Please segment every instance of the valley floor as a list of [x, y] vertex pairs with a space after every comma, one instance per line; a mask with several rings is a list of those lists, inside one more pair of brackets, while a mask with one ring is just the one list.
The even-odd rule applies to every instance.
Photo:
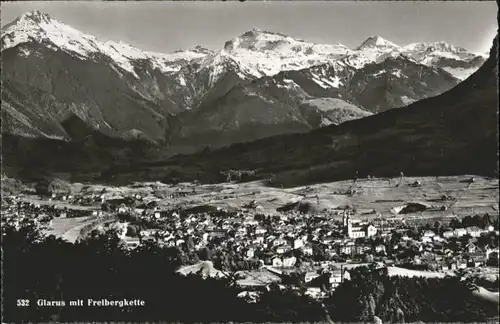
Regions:
[[[429, 205], [428, 209], [421, 212], [405, 214], [404, 217], [411, 219], [469, 215], [487, 213], [498, 215], [499, 204], [498, 179], [469, 176], [465, 175], [449, 177], [422, 177], [404, 178], [401, 183], [400, 178], [368, 179], [361, 179], [357, 181], [344, 181], [300, 187], [282, 189], [265, 186], [262, 182], [208, 184], [182, 183], [171, 185], [159, 183], [139, 183], [133, 186], [119, 187], [95, 186], [87, 187], [86, 191], [96, 193], [105, 189], [107, 196], [139, 194], [158, 201], [160, 207], [181, 207], [206, 205], [237, 210], [255, 200], [257, 212], [268, 215], [279, 214], [276, 209], [297, 201], [306, 201], [313, 205], [315, 213], [327, 215], [330, 211], [348, 206], [357, 210], [353, 218], [368, 219], [377, 217], [377, 211], [384, 217], [402, 217], [394, 213], [394, 209], [411, 202], [419, 202]], [[475, 182], [466, 182], [473, 177]], [[448, 196], [449, 200], [443, 200], [443, 196]], [[419, 186], [413, 186], [417, 181]]]
[[[466, 176], [428, 177], [360, 179], [356, 181], [344, 181], [300, 187], [280, 189], [266, 186], [261, 182], [208, 184], [182, 183], [171, 185], [158, 182], [152, 183], [137, 183], [127, 186], [117, 187], [102, 185], [92, 185], [72, 184], [72, 190], [83, 197], [102, 195], [106, 199], [139, 195], [146, 201], [155, 201], [158, 205], [157, 210], [205, 206], [216, 207], [228, 210], [274, 215], [281, 214], [276, 209], [298, 202], [306, 203], [311, 213], [339, 220], [340, 216], [335, 211], [349, 207], [355, 210], [353, 219], [370, 220], [379, 217], [410, 220], [442, 219], [487, 213], [498, 217], [499, 199], [498, 180], [490, 178]], [[67, 238], [71, 241], [76, 240], [77, 232], [84, 226], [93, 220], [79, 217], [54, 219], [48, 233]], [[84, 206], [74, 202], [53, 200], [33, 195], [21, 196], [20, 200], [29, 203], [91, 212], [101, 209], [99, 204]], [[398, 215], [397, 210], [412, 202], [421, 203], [426, 210]], [[475, 182], [469, 182], [472, 177]]]

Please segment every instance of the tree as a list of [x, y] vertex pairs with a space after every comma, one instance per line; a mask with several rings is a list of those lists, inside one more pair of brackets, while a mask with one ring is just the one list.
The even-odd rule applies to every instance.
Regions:
[[499, 257], [498, 253], [490, 253], [490, 254], [487, 261], [487, 265], [490, 266], [495, 267], [499, 267]]
[[364, 254], [363, 257], [363, 262], [370, 263], [374, 261], [374, 256], [371, 254]]
[[205, 247], [199, 250], [199, 256], [200, 260], [211, 260], [211, 252], [209, 248], [207, 247]]
[[437, 221], [434, 224], [434, 229], [436, 233], [440, 233], [441, 231], [441, 222]]
[[185, 246], [186, 252], [189, 252], [194, 250], [194, 246], [195, 246], [192, 236], [191, 237], [190, 235], [185, 237]]
[[129, 225], [127, 228], [126, 236], [133, 237], [137, 237], [138, 235], [137, 230], [138, 229], [134, 226]]
[[454, 229], [459, 228], [463, 225], [462, 224], [459, 219], [455, 217], [456, 218], [452, 218], [449, 225], [450, 227], [450, 228]]
[[491, 216], [487, 213], [482, 217], [481, 222], [481, 226], [482, 228], [486, 228], [492, 224], [493, 222], [493, 220]]
[[371, 320], [372, 319], [375, 315], [376, 308], [375, 299], [373, 295], [374, 294], [370, 294], [368, 298], [368, 312]]
[[[23, 223], [20, 229], [10, 226], [4, 226], [2, 244], [4, 317], [6, 322], [36, 322], [56, 320], [64, 322], [79, 321], [102, 321], [111, 319], [115, 321], [218, 322], [276, 322], [323, 321], [327, 313], [332, 321], [357, 322], [375, 314], [387, 321], [398, 308], [404, 311], [404, 320], [411, 321], [422, 320], [428, 322], [483, 322], [488, 318], [498, 314], [497, 305], [476, 298], [466, 285], [456, 277], [428, 279], [417, 278], [388, 277], [386, 268], [379, 269], [374, 266], [351, 269], [351, 280], [342, 282], [325, 302], [325, 311], [319, 303], [291, 289], [281, 289], [276, 286], [261, 294], [257, 302], [250, 305], [236, 296], [240, 291], [235, 285], [235, 278], [223, 279], [204, 279], [195, 275], [183, 276], [176, 272], [188, 256], [177, 247], [161, 247], [155, 244], [144, 244], [133, 250], [123, 250], [119, 239], [113, 231], [105, 233], [94, 232], [89, 238], [75, 244], [41, 235], [28, 223]], [[66, 300], [76, 299], [82, 296], [108, 296], [114, 300], [138, 296], [146, 301], [145, 307], [29, 307], [20, 312], [15, 300], [21, 296], [29, 299]], [[229, 251], [217, 251], [214, 255], [228, 263], [239, 263], [244, 267], [250, 266], [249, 262], [243, 261]], [[302, 282], [303, 274], [295, 274], [296, 278], [289, 279]], [[403, 320], [401, 316], [395, 316], [398, 321]]]
[[397, 323], [405, 323], [404, 317], [404, 313], [403, 310], [399, 307], [395, 310]]
[[313, 260], [316, 261], [323, 261], [327, 260], [327, 255], [324, 248], [319, 244], [315, 244], [313, 247]]

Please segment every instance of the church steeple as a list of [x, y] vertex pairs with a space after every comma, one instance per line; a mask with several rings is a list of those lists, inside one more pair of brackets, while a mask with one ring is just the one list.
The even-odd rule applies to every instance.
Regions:
[[344, 231], [350, 238], [352, 235], [352, 222], [350, 216], [350, 212], [347, 210], [345, 210], [343, 214], [342, 220], [343, 224]]
[[352, 231], [352, 223], [349, 212], [347, 215], [347, 233], [349, 237], [352, 237], [353, 236]]

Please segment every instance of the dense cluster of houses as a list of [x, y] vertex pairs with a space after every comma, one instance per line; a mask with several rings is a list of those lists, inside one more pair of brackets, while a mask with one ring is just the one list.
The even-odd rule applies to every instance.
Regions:
[[58, 195], [54, 194], [46, 204], [39, 201], [33, 201], [24, 197], [14, 196], [4, 197], [5, 204], [2, 207], [2, 222], [18, 227], [24, 221], [28, 221], [40, 227], [47, 228], [51, 226], [53, 218], [66, 218], [89, 217], [89, 216], [100, 217], [105, 213], [95, 208], [86, 208], [85, 205], [90, 205], [90, 203], [81, 203], [89, 200], [88, 198], [76, 197], [69, 195]]
[[[132, 248], [147, 240], [165, 246], [175, 246], [197, 250], [208, 247], [213, 251], [220, 249], [230, 250], [246, 259], [259, 259], [262, 265], [277, 268], [300, 267], [305, 264], [324, 266], [337, 262], [367, 262], [378, 261], [410, 265], [432, 269], [453, 269], [466, 266], [477, 266], [486, 264], [491, 255], [498, 255], [498, 231], [491, 226], [487, 228], [472, 227], [460, 228], [451, 228], [441, 233], [431, 230], [419, 229], [418, 237], [407, 235], [410, 229], [403, 218], [376, 218], [368, 222], [353, 218], [352, 211], [346, 210], [333, 211], [343, 219], [339, 222], [325, 216], [289, 211], [279, 215], [269, 216], [248, 212], [243, 208], [236, 212], [218, 208], [203, 212], [203, 208], [194, 208], [190, 214], [181, 211], [164, 210], [147, 204], [141, 208], [129, 207], [122, 202], [115, 207], [118, 214], [132, 214], [136, 217], [150, 222], [149, 228], [129, 232], [128, 227], [134, 222], [124, 222], [120, 232], [123, 241]], [[496, 237], [496, 245], [479, 246], [475, 241], [485, 236]], [[396, 235], [400, 238], [397, 242], [392, 238]]]
[[[425, 265], [425, 268], [436, 270], [453, 270], [461, 268], [474, 267], [486, 265], [491, 258], [498, 260], [499, 249], [498, 248], [498, 233], [491, 225], [489, 228], [483, 229], [473, 226], [474, 227], [459, 228], [447, 231], [440, 235], [431, 230], [427, 230], [422, 233], [420, 240], [415, 240], [411, 239], [407, 236], [403, 236], [401, 241], [395, 248], [403, 252], [399, 254], [406, 256], [403, 260], [409, 264], [418, 265]], [[486, 237], [494, 238], [493, 242], [484, 239], [480, 242], [481, 238], [488, 238]]]
[[[443, 270], [484, 265], [492, 258], [498, 258], [498, 230], [492, 227], [482, 228], [475, 226], [463, 228], [450, 228], [442, 232], [421, 228], [416, 235], [411, 233], [403, 218], [375, 218], [370, 221], [354, 219], [352, 210], [333, 210], [332, 214], [343, 220], [337, 222], [328, 216], [300, 212], [292, 210], [271, 216], [263, 215], [242, 206], [239, 210], [228, 210], [211, 206], [201, 206], [187, 210], [161, 209], [154, 200], [146, 200], [138, 195], [127, 197], [106, 197], [102, 195], [77, 196], [58, 194], [50, 198], [54, 201], [59, 201], [76, 205], [101, 205], [100, 210], [82, 209], [69, 209], [63, 205], [43, 205], [27, 202], [14, 196], [7, 199], [8, 207], [2, 211], [2, 219], [15, 222], [24, 217], [49, 221], [55, 217], [102, 216], [109, 213], [116, 214], [118, 220], [108, 226], [116, 230], [127, 247], [134, 248], [147, 241], [164, 246], [176, 246], [186, 250], [196, 251], [208, 247], [212, 252], [222, 249], [229, 250], [245, 259], [259, 260], [263, 266], [278, 268], [301, 267], [308, 264], [325, 267], [335, 262], [368, 262], [379, 261], [389, 263], [394, 262], [411, 266]], [[493, 241], [483, 245], [484, 237], [494, 237]]]

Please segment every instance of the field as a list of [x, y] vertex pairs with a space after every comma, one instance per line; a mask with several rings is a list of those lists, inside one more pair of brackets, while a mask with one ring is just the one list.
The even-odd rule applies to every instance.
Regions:
[[[298, 202], [305, 206], [306, 213], [341, 219], [334, 211], [348, 206], [355, 209], [354, 219], [369, 220], [378, 217], [425, 221], [488, 213], [498, 217], [498, 180], [481, 177], [474, 177], [474, 183], [466, 182], [473, 177], [464, 175], [451, 177], [431, 177], [405, 178], [363, 179], [337, 182], [285, 189], [265, 186], [262, 182], [207, 184], [181, 183], [174, 185], [159, 183], [138, 183], [128, 186], [116, 187], [97, 185], [85, 186], [74, 184], [80, 190], [80, 194], [97, 194], [104, 190], [107, 198], [121, 196], [141, 195], [145, 201], [157, 201], [161, 209], [189, 208], [199, 206], [210, 208], [219, 207], [229, 210], [272, 215], [281, 214], [276, 209]], [[72, 242], [76, 240], [81, 229], [94, 219], [89, 217], [53, 219], [52, 228], [47, 233], [62, 237]], [[80, 206], [45, 200], [35, 197], [26, 197], [22, 199], [35, 203], [56, 205], [73, 209], [90, 210], [97, 210], [100, 206]], [[397, 214], [394, 210], [412, 201], [426, 205], [426, 210], [407, 214]], [[448, 199], [443, 201], [442, 197], [447, 195]], [[417, 181], [420, 185], [414, 186]]]
[[494, 303], [499, 304], [499, 293], [497, 292], [492, 292], [482, 287], [477, 287], [477, 290], [474, 290], [473, 293], [478, 297], [491, 302]]
[[[261, 182], [209, 184], [182, 183], [175, 185], [168, 185], [160, 183], [139, 183], [133, 186], [121, 187], [111, 187], [97, 186], [87, 187], [86, 191], [99, 192], [105, 188], [107, 197], [140, 194], [147, 199], [158, 201], [159, 205], [167, 209], [182, 207], [190, 207], [203, 205], [238, 210], [254, 201], [257, 208], [248, 208], [250, 212], [273, 215], [278, 213], [276, 209], [295, 202], [307, 203], [308, 213], [331, 215], [333, 210], [349, 206], [357, 210], [353, 218], [368, 219], [376, 217], [378, 212], [385, 218], [402, 217], [410, 220], [458, 217], [469, 215], [488, 213], [492, 215], [498, 215], [498, 180], [476, 176], [473, 183], [465, 182], [473, 176], [464, 175], [449, 177], [422, 177], [404, 178], [401, 184], [399, 178], [360, 179], [356, 181], [344, 181], [285, 189], [266, 186]], [[402, 215], [395, 214], [394, 209], [410, 202], [418, 202], [429, 206], [424, 211]], [[441, 200], [444, 195], [448, 196], [448, 200]], [[421, 185], [412, 186], [417, 180]]]
[[223, 272], [214, 268], [213, 263], [210, 261], [202, 261], [198, 263], [197, 264], [185, 266], [179, 269], [178, 272], [179, 273], [183, 275], [197, 274], [201, 272], [201, 274], [205, 277], [223, 278], [227, 275]]
[[57, 237], [60, 237], [70, 242], [75, 242], [79, 236], [81, 229], [86, 225], [92, 223], [97, 217], [78, 217], [74, 218], [56, 218], [51, 221], [51, 226], [44, 232], [48, 235], [53, 235]]
[[102, 208], [98, 205], [85, 206], [81, 205], [73, 204], [66, 202], [62, 201], [48, 200], [42, 199], [38, 196], [32, 195], [30, 196], [20, 197], [20, 200], [26, 202], [30, 203], [43, 205], [48, 206], [55, 206], [60, 209], [65, 208], [82, 211], [92, 211], [99, 210]]
[[387, 268], [388, 270], [388, 275], [391, 276], [412, 277], [438, 278], [443, 278], [447, 275], [445, 273], [430, 271], [425, 271], [408, 269], [397, 267], [392, 266]]

